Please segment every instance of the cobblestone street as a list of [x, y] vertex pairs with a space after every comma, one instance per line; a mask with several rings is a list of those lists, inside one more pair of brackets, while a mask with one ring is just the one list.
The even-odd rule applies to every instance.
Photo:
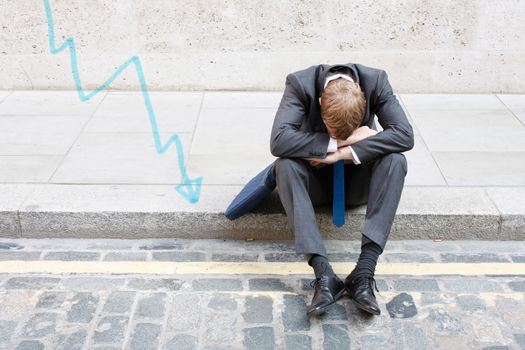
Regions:
[[[310, 283], [313, 277], [302, 257], [295, 254], [291, 243], [286, 241], [158, 240], [5, 240], [0, 241], [0, 349], [325, 349], [525, 349], [525, 248], [524, 242], [433, 241], [391, 241], [381, 257], [376, 276], [380, 292], [378, 296], [382, 312], [380, 316], [370, 316], [356, 309], [346, 295], [322, 317], [306, 318], [305, 310], [313, 293]], [[356, 262], [358, 242], [330, 240], [327, 244], [336, 271], [342, 278], [346, 277], [346, 263]], [[186, 267], [186, 272], [166, 275], [159, 267], [163, 264]], [[437, 275], [426, 273], [427, 266], [450, 267], [448, 273]], [[119, 267], [128, 261], [138, 268], [136, 273], [119, 273]], [[91, 264], [100, 264], [108, 270], [103, 273], [84, 272]], [[274, 264], [289, 266], [291, 273], [269, 272]], [[210, 271], [207, 267], [219, 264], [232, 271]], [[408, 274], [397, 273], [392, 266], [412, 272]], [[20, 273], [24, 269], [34, 269], [39, 272]]]

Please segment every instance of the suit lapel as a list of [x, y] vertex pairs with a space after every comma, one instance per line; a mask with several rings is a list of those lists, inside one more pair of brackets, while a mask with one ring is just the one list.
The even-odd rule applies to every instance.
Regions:
[[320, 97], [324, 89], [324, 82], [326, 77], [330, 70], [331, 66], [329, 65], [319, 65], [316, 71], [317, 80], [316, 81], [316, 97]]

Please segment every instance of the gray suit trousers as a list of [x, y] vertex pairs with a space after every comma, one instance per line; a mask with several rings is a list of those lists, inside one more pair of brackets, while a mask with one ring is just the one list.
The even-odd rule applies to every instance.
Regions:
[[[287, 215], [290, 224], [293, 228], [296, 252], [306, 254], [317, 254], [326, 256], [326, 252], [315, 216], [314, 205], [331, 204], [333, 191], [332, 186], [333, 182], [332, 165], [313, 168], [308, 161], [298, 158], [278, 158], [275, 163], [275, 175], [279, 196]], [[387, 241], [399, 202], [404, 184], [404, 180], [407, 172], [407, 163], [404, 155], [397, 153], [390, 153], [371, 163], [364, 165], [345, 164], [345, 205], [354, 206], [368, 203], [362, 233], [365, 237], [379, 245], [383, 250]]]

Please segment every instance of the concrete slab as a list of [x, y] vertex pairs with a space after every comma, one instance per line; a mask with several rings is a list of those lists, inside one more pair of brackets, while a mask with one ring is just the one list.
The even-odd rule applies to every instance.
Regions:
[[[406, 115], [409, 122], [412, 126], [413, 127], [414, 135], [417, 136], [419, 135], [419, 131], [416, 126], [411, 115], [404, 102], [402, 96], [398, 94], [394, 94], [397, 98], [401, 105]], [[377, 115], [376, 118], [376, 123], [377, 121]]]
[[89, 117], [51, 116], [40, 117], [29, 116], [0, 116], [0, 155], [65, 155], [81, 131]]
[[497, 95], [498, 97], [511, 111], [521, 122], [525, 126], [525, 95], [506, 95]]
[[433, 154], [448, 184], [452, 186], [521, 186], [525, 185], [525, 152], [435, 152]]
[[[100, 183], [171, 184], [178, 184], [181, 180], [176, 149], [174, 145], [165, 154], [158, 154], [155, 147], [152, 133], [84, 133], [78, 139], [51, 180], [52, 183]], [[190, 134], [179, 134], [184, 148], [184, 154], [187, 155]], [[172, 134], [161, 134], [161, 139], [165, 143]], [[190, 173], [195, 178], [198, 174]]]
[[270, 154], [270, 138], [271, 130], [275, 113], [275, 109], [239, 109], [208, 109], [201, 112], [195, 133], [191, 148], [190, 155], [213, 155], [220, 156], [228, 154], [235, 154], [241, 156], [258, 155], [266, 155]]
[[[91, 120], [86, 127], [85, 132], [150, 132], [152, 128], [144, 103], [142, 94], [138, 92], [110, 92], [102, 102]], [[158, 127], [161, 132], [193, 132], [200, 108], [203, 96], [203, 93], [195, 92], [151, 92], [150, 96]]]
[[12, 91], [0, 91], [0, 103], [2, 103], [6, 97], [12, 93]]
[[408, 186], [446, 186], [446, 182], [430, 152], [427, 148], [422, 138], [416, 135], [414, 148], [408, 152], [404, 153], [407, 159], [408, 165], [408, 169], [407, 176], [404, 183]]
[[81, 186], [50, 185], [40, 188], [26, 200], [20, 210], [22, 237], [81, 237], [132, 238], [147, 237], [209, 238], [215, 237], [240, 239], [259, 232], [270, 239], [280, 239], [284, 233], [289, 239], [290, 232], [286, 228], [286, 217], [282, 214], [250, 214], [236, 221], [228, 221], [223, 214], [224, 210], [241, 188], [240, 186], [203, 186], [201, 199], [197, 205], [188, 203], [174, 191], [173, 186], [117, 186], [91, 185]]
[[401, 237], [410, 237], [410, 239], [418, 239], [425, 237], [432, 239], [487, 239], [487, 237], [498, 237], [500, 215], [497, 209], [483, 189], [477, 188], [416, 187], [408, 187], [404, 189], [391, 234], [394, 239]]
[[497, 207], [500, 212], [504, 215], [525, 215], [525, 188], [519, 187], [501, 187], [499, 188], [487, 188], [486, 191]]
[[203, 186], [199, 202], [195, 204], [190, 203], [178, 194], [172, 185], [65, 185], [49, 184], [36, 187], [19, 208], [23, 211], [82, 212], [136, 212], [140, 213], [151, 212], [171, 212], [169, 211], [219, 213], [224, 211], [227, 206], [243, 186]]
[[462, 94], [401, 94], [402, 99], [405, 106], [411, 114], [414, 110], [492, 110], [490, 111], [507, 109], [500, 100], [494, 95]]
[[403, 191], [401, 201], [398, 210], [398, 214], [403, 214], [432, 213], [436, 215], [484, 215], [497, 216], [499, 212], [483, 188], [479, 188], [451, 187], [447, 188], [441, 187], [406, 187]]
[[[200, 203], [191, 205], [175, 193], [172, 186], [94, 185], [48, 185], [37, 187], [20, 207], [20, 217], [22, 237], [30, 238], [59, 237], [151, 238], [156, 237], [184, 238], [281, 239], [292, 239], [293, 235], [277, 195], [273, 193], [269, 200], [252, 213], [234, 221], [227, 220], [222, 213], [242, 186], [204, 186]], [[391, 234], [391, 239], [511, 239], [509, 234], [499, 235], [501, 215], [483, 188], [406, 187]], [[346, 211], [346, 226], [338, 228], [332, 225], [330, 208], [326, 206], [316, 208], [317, 220], [324, 238], [346, 240], [359, 238], [366, 210], [365, 205]]]
[[19, 184], [0, 184], [0, 237], [21, 237], [20, 225], [17, 211], [25, 199], [33, 190], [35, 185]]
[[36, 188], [41, 185], [29, 184], [0, 184], [0, 210], [5, 211], [9, 211], [18, 210], [28, 195]]
[[48, 182], [50, 178], [59, 165], [63, 157], [61, 156], [45, 156], [29, 155], [27, 156], [0, 156], [0, 182], [5, 183], [44, 183]]
[[272, 108], [276, 109], [279, 105], [283, 92], [236, 92], [218, 91], [216, 92], [206, 92], [204, 96], [203, 105], [203, 109], [214, 108]]
[[76, 91], [14, 91], [0, 106], [0, 115], [15, 115], [62, 116], [91, 116], [105, 96], [106, 92], [101, 92], [96, 96], [89, 100], [84, 102], [80, 100]]
[[197, 174], [204, 177], [204, 184], [223, 185], [244, 185], [253, 177], [276, 159], [269, 152], [265, 155], [248, 155], [228, 154], [218, 155], [214, 154], [210, 155], [190, 155], [188, 165], [188, 170], [190, 174]]
[[490, 188], [486, 189], [489, 196], [495, 204], [500, 212], [502, 219], [501, 236], [506, 239], [513, 239], [521, 240], [525, 239], [525, 188], [521, 187], [512, 187], [508, 188]]
[[457, 152], [508, 152], [525, 151], [525, 126], [507, 110], [414, 110], [411, 114], [417, 127], [430, 151]]

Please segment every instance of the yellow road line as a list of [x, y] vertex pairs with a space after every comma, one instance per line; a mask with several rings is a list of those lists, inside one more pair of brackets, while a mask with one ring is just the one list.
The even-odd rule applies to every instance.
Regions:
[[[108, 262], [48, 261], [0, 261], [0, 273], [36, 273], [59, 274], [75, 273], [80, 274], [151, 274], [156, 275], [185, 274], [214, 274], [237, 275], [245, 274], [264, 275], [277, 275], [312, 274], [311, 267], [303, 262], [288, 262], [284, 263], [264, 262], [173, 262], [143, 261], [139, 262], [131, 261]], [[376, 275], [409, 275], [414, 276], [437, 275], [463, 275], [467, 276], [482, 275], [525, 275], [525, 263], [383, 263], [378, 265]], [[333, 263], [334, 270], [339, 274], [343, 275], [349, 273], [355, 265], [354, 263]]]

